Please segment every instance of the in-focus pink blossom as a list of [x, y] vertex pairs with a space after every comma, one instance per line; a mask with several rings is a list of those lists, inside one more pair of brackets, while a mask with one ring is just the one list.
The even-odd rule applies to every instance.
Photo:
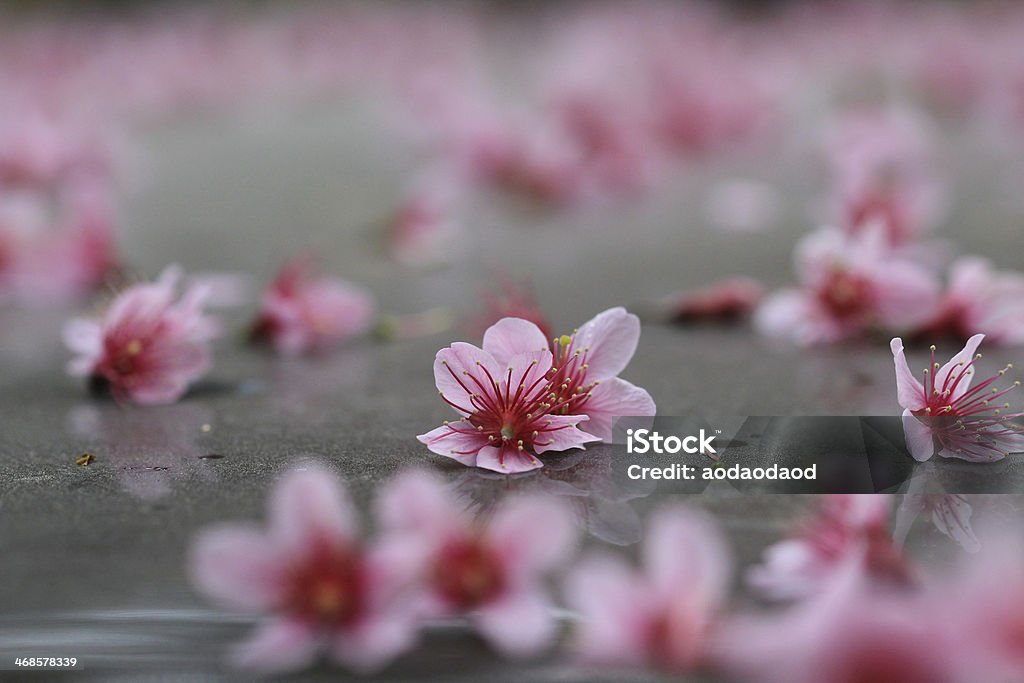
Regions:
[[935, 346], [931, 346], [931, 361], [922, 373], [923, 384], [909, 368], [902, 341], [898, 336], [891, 341], [897, 384], [897, 399], [904, 410], [902, 416], [907, 446], [912, 456], [919, 461], [929, 460], [933, 455], [976, 462], [990, 462], [1002, 459], [1011, 453], [1024, 452], [1024, 431], [1012, 421], [1024, 413], [1010, 408], [1010, 404], [1001, 399], [1020, 385], [1019, 380], [1005, 388], [995, 386], [1013, 366], [1008, 365], [994, 375], [972, 385], [975, 373], [975, 363], [982, 356], [976, 352], [985, 335], [977, 334], [970, 338], [964, 348], [943, 365], [935, 361]]
[[416, 635], [414, 615], [400, 599], [404, 577], [395, 570], [381, 546], [364, 543], [359, 536], [357, 514], [343, 486], [334, 474], [315, 464], [289, 469], [274, 486], [268, 505], [269, 518], [266, 529], [243, 523], [229, 523], [204, 530], [194, 542], [190, 560], [191, 578], [198, 589], [224, 606], [268, 617], [247, 640], [234, 649], [231, 659], [238, 667], [271, 673], [300, 669], [311, 665], [322, 652], [332, 660], [358, 672], [369, 672], [383, 667], [412, 644]]
[[668, 304], [668, 312], [673, 321], [686, 324], [688, 323], [732, 321], [742, 317], [754, 310], [764, 296], [764, 288], [762, 284], [750, 278], [739, 276], [723, 279], [708, 286], [680, 293], [671, 298]]
[[310, 256], [299, 256], [287, 262], [264, 293], [260, 312], [250, 332], [254, 339], [266, 339], [282, 354], [295, 355], [326, 350], [368, 330], [373, 321], [375, 305], [371, 295], [364, 290], [343, 280], [313, 273]]
[[612, 420], [618, 416], [654, 416], [656, 407], [648, 392], [618, 377], [634, 354], [640, 334], [640, 320], [622, 308], [613, 308], [599, 314], [572, 333], [549, 342], [536, 324], [517, 318], [504, 318], [484, 333], [483, 350], [461, 342], [439, 352], [435, 364], [435, 380], [444, 400], [465, 417], [456, 422], [447, 424], [419, 437], [434, 452], [467, 464], [508, 473], [532, 470], [544, 465], [535, 455], [550, 451], [580, 447], [588, 441], [612, 439]]
[[880, 585], [860, 570], [861, 560], [852, 556], [839, 570], [835, 579], [822, 594], [777, 613], [733, 618], [723, 630], [718, 665], [730, 679], [747, 683], [882, 683], [965, 683], [989, 678], [960, 678], [957, 674], [959, 656], [971, 656], [969, 641], [960, 634], [957, 622], [944, 618], [942, 606], [943, 597], [924, 592], [893, 592]]
[[988, 260], [978, 257], [964, 257], [953, 263], [950, 269], [948, 289], [934, 318], [924, 324], [921, 335], [948, 335], [965, 340], [975, 333], [983, 332], [990, 343], [1005, 345], [1024, 345], [1024, 275], [1014, 271], [997, 271]]
[[544, 464], [535, 456], [546, 452], [578, 448], [598, 438], [580, 430], [578, 425], [589, 418], [585, 415], [555, 413], [570, 402], [572, 397], [560, 400], [552, 356], [546, 339], [534, 324], [516, 318], [505, 318], [490, 328], [484, 336], [483, 349], [464, 342], [457, 342], [437, 353], [434, 364], [435, 382], [443, 400], [458, 412], [461, 417], [418, 437], [432, 452], [449, 457], [463, 464], [510, 474], [540, 468]]
[[216, 321], [202, 312], [207, 291], [201, 286], [191, 286], [178, 298], [178, 291], [182, 273], [177, 266], [169, 266], [155, 282], [132, 285], [117, 296], [99, 319], [71, 319], [64, 328], [64, 342], [77, 356], [68, 366], [70, 374], [88, 377], [94, 387], [108, 389], [117, 400], [147, 405], [172, 403], [182, 396], [190, 384], [205, 374], [212, 364], [210, 341], [219, 333]]
[[566, 598], [569, 606], [580, 614], [574, 641], [576, 653], [583, 662], [603, 666], [630, 667], [655, 667], [677, 672], [691, 671], [707, 663], [731, 579], [731, 562], [726, 543], [708, 517], [682, 507], [669, 507], [656, 512], [650, 521], [642, 549], [643, 567], [638, 571], [617, 557], [593, 556], [585, 559], [575, 567], [566, 582]]
[[873, 330], [912, 330], [933, 316], [939, 301], [939, 285], [935, 277], [923, 267], [892, 252], [887, 244], [879, 226], [875, 224], [852, 236], [834, 228], [823, 228], [809, 235], [798, 244], [794, 257], [800, 288], [780, 291], [768, 298], [757, 312], [755, 323], [762, 332], [770, 336], [787, 339], [804, 346], [834, 342], [858, 336]]
[[945, 206], [944, 188], [937, 177], [926, 130], [922, 123], [905, 112], [878, 111], [855, 111], [842, 117], [831, 132], [828, 148], [829, 160], [833, 177], [833, 191], [839, 225], [849, 232], [855, 234], [876, 223], [882, 226], [884, 234], [891, 245], [904, 245], [916, 239], [938, 222]]
[[848, 566], [855, 557], [861, 571], [875, 579], [897, 584], [907, 584], [912, 578], [911, 567], [901, 551], [894, 543], [889, 530], [891, 500], [889, 496], [878, 494], [831, 495], [824, 498], [812, 517], [802, 523], [794, 535], [767, 548], [761, 565], [753, 567], [748, 574], [748, 583], [763, 597], [773, 600], [788, 600], [808, 597], [822, 592], [844, 566]]
[[543, 585], [543, 578], [571, 556], [578, 535], [569, 510], [551, 498], [533, 495], [506, 498], [497, 505], [487, 523], [463, 510], [455, 492], [438, 478], [425, 472], [409, 471], [387, 484], [378, 499], [378, 511], [391, 556], [420, 588], [420, 594], [414, 601], [417, 614], [424, 619], [465, 614], [477, 632], [501, 653], [511, 657], [535, 656], [553, 643], [557, 630], [551, 602]]

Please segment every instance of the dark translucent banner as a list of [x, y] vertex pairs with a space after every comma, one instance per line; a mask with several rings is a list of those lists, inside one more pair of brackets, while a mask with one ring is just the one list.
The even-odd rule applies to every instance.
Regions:
[[933, 485], [949, 493], [1024, 493], [1024, 461], [1019, 453], [1024, 447], [1018, 423], [908, 416], [859, 417], [855, 416], [769, 417], [764, 416], [620, 418], [614, 427], [613, 464], [616, 479], [653, 482], [659, 490], [698, 493], [710, 486], [728, 486], [745, 493], [905, 493], [912, 480], [926, 474]]

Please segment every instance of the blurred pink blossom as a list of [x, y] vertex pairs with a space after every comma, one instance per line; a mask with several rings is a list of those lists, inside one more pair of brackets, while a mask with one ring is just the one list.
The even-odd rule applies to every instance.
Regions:
[[168, 266], [155, 283], [142, 283], [131, 286], [118, 295], [98, 320], [78, 318], [69, 321], [64, 328], [64, 343], [78, 356], [67, 366], [71, 374], [90, 378], [94, 386], [109, 389], [117, 400], [147, 405], [173, 403], [183, 395], [190, 384], [202, 376], [212, 365], [210, 342], [219, 333], [216, 321], [202, 312], [207, 290], [196, 286], [189, 288], [177, 299], [182, 272], [177, 266]]
[[710, 321], [730, 321], [745, 316], [755, 309], [765, 295], [764, 285], [751, 278], [739, 276], [722, 279], [704, 287], [687, 291], [674, 295], [668, 303], [668, 310], [671, 320], [682, 323], [696, 323]]
[[557, 633], [553, 607], [543, 585], [543, 577], [571, 556], [578, 535], [569, 510], [551, 498], [533, 495], [507, 498], [498, 504], [486, 524], [461, 508], [454, 493], [438, 478], [425, 472], [408, 471], [386, 485], [378, 499], [378, 513], [391, 558], [421, 586], [421, 594], [415, 602], [418, 615], [427, 618], [466, 614], [479, 634], [504, 655], [515, 657], [535, 656], [554, 642]]
[[252, 338], [269, 340], [280, 353], [291, 356], [330, 349], [352, 337], [366, 332], [372, 324], [375, 310], [374, 301], [368, 292], [340, 279], [312, 273], [311, 256], [301, 255], [287, 262], [264, 293], [260, 312], [252, 327]]
[[845, 340], [876, 329], [891, 330], [913, 329], [933, 316], [939, 301], [939, 285], [935, 277], [925, 268], [892, 252], [886, 242], [880, 227], [877, 223], [852, 236], [834, 228], [823, 228], [805, 237], [797, 246], [794, 257], [800, 288], [780, 291], [769, 297], [757, 312], [755, 323], [762, 332], [770, 336], [788, 339], [805, 346]]
[[805, 521], [794, 535], [767, 548], [761, 565], [753, 567], [748, 574], [748, 583], [762, 596], [772, 600], [788, 600], [808, 597], [821, 593], [836, 577], [842, 567], [850, 565], [855, 557], [861, 571], [874, 579], [904, 585], [911, 580], [912, 574], [909, 562], [895, 545], [889, 530], [891, 511], [891, 497], [880, 494], [830, 495], [822, 500], [813, 517]]
[[965, 339], [978, 332], [984, 333], [990, 343], [1013, 346], [1024, 344], [1024, 275], [1015, 271], [997, 271], [987, 259], [979, 257], [964, 257], [951, 264], [948, 288], [934, 317], [923, 325], [922, 335], [948, 335]]
[[579, 612], [580, 620], [575, 637], [575, 651], [583, 662], [600, 666], [637, 667], [651, 666], [679, 673], [693, 671], [707, 663], [731, 581], [731, 561], [725, 541], [710, 519], [684, 507], [669, 507], [657, 511], [649, 521], [642, 551], [643, 567], [637, 571], [617, 557], [595, 556], [584, 559], [573, 570], [566, 580], [566, 598], [569, 606]]
[[892, 592], [879, 585], [861, 570], [863, 560], [852, 554], [837, 567], [836, 577], [821, 594], [779, 613], [736, 617], [723, 629], [718, 666], [734, 680], [752, 683], [860, 683], [889, 681], [903, 683], [965, 683], [988, 678], [958, 678], [956, 673], [959, 657], [971, 657], [973, 648], [969, 639], [962, 637], [954, 620], [943, 618], [942, 603], [947, 597], [923, 592]]
[[1021, 385], [1019, 380], [1004, 388], [995, 386], [1012, 366], [1008, 366], [972, 387], [976, 362], [982, 355], [975, 353], [986, 335], [976, 334], [967, 341], [964, 348], [943, 365], [935, 361], [935, 346], [931, 346], [931, 361], [923, 373], [924, 384], [910, 371], [901, 338], [893, 338], [890, 345], [894, 358], [898, 402], [904, 410], [902, 416], [907, 445], [911, 455], [918, 461], [928, 460], [934, 455], [976, 462], [990, 462], [1002, 459], [1010, 453], [1024, 452], [1024, 430], [1012, 421], [1024, 413], [1010, 408], [1010, 403], [1000, 402], [1001, 398]]
[[412, 644], [415, 637], [415, 617], [400, 599], [403, 580], [379, 545], [365, 544], [359, 537], [357, 514], [342, 484], [333, 473], [317, 465], [307, 465], [287, 471], [274, 486], [268, 505], [269, 517], [266, 529], [243, 523], [226, 523], [203, 531], [193, 542], [189, 571], [195, 586], [209, 597], [227, 607], [268, 616], [251, 637], [233, 650], [231, 660], [239, 667], [270, 673], [308, 668], [323, 651], [334, 661], [360, 673], [380, 669]]

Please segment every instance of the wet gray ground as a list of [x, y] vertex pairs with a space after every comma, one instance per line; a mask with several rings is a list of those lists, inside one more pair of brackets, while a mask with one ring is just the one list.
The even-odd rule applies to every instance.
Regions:
[[[427, 464], [446, 472], [468, 503], [486, 503], [505, 489], [546, 485], [543, 472], [509, 482], [453, 467], [432, 456], [413, 438], [448, 416], [434, 389], [430, 363], [437, 348], [467, 335], [458, 328], [431, 337], [382, 343], [367, 340], [318, 359], [282, 360], [228, 338], [218, 344], [216, 366], [209, 378], [178, 405], [138, 411], [91, 399], [62, 369], [67, 357], [58, 337], [64, 314], [1, 311], [0, 330], [0, 662], [21, 655], [77, 656], [87, 668], [78, 674], [42, 674], [30, 680], [194, 681], [235, 680], [221, 665], [222, 650], [250, 627], [248, 621], [213, 609], [191, 590], [184, 572], [185, 548], [196, 530], [213, 520], [260, 518], [265, 493], [276, 474], [297, 458], [316, 455], [344, 474], [364, 506], [377, 484], [408, 464]], [[650, 201], [556, 216], [482, 201], [454, 248], [460, 254], [457, 266], [418, 273], [399, 270], [381, 255], [376, 228], [418, 160], [372, 123], [374, 112], [345, 105], [292, 112], [262, 111], [242, 118], [215, 116], [149, 126], [132, 158], [125, 203], [124, 253], [132, 266], [151, 276], [174, 260], [191, 270], [245, 270], [262, 282], [298, 243], [318, 246], [330, 268], [373, 289], [384, 311], [402, 315], [440, 306], [459, 314], [473, 310], [490, 266], [533, 279], [545, 308], [565, 331], [613, 304], [631, 306], [732, 273], [747, 273], [774, 285], [788, 282], [791, 243], [809, 226], [808, 204], [820, 187], [798, 154], [753, 166], [742, 160], [684, 172]], [[684, 329], [650, 324], [644, 326], [639, 351], [624, 376], [651, 391], [663, 415], [884, 415], [896, 411], [891, 358], [885, 343], [806, 351], [772, 345], [743, 328]], [[678, 494], [609, 482], [607, 452], [599, 448], [580, 456], [555, 458], [551, 476], [575, 486], [574, 504], [592, 539], [633, 548], [645, 511]], [[456, 628], [441, 628], [382, 676], [394, 680], [592, 680], [594, 676], [551, 659], [513, 668]], [[1019, 265], [1021, 217], [1010, 212], [993, 166], [961, 168], [954, 213], [945, 232], [1005, 266]], [[687, 499], [714, 511], [733, 539], [741, 566], [751, 563], [807, 502], [798, 496], [742, 496], [724, 486]], [[736, 175], [770, 179], [781, 195], [782, 213], [775, 226], [758, 234], [729, 233], [709, 226], [702, 199], [715, 180]], [[301, 675], [295, 680], [337, 680], [342, 674], [328, 670]], [[239, 327], [250, 312], [247, 308], [226, 313], [227, 321]], [[1020, 352], [990, 352], [993, 369]], [[82, 468], [73, 462], [83, 452], [95, 453], [96, 463]]]

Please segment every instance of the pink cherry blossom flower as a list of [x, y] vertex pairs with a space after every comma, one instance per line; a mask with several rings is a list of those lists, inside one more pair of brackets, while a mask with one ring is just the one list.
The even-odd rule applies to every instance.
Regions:
[[310, 256], [299, 256], [286, 263], [264, 294], [260, 312], [250, 332], [254, 339], [268, 339], [281, 354], [293, 355], [326, 350], [368, 330], [373, 320], [375, 305], [369, 293], [343, 280], [312, 274]]
[[1024, 275], [1013, 271], [996, 271], [988, 260], [978, 257], [965, 257], [954, 262], [950, 269], [949, 284], [940, 306], [933, 319], [925, 323], [921, 334], [938, 335], [946, 334], [965, 339], [977, 332], [985, 333], [989, 342], [1004, 345], [1024, 345]]
[[904, 112], [878, 111], [857, 111], [843, 116], [831, 133], [828, 152], [833, 175], [835, 200], [840, 226], [854, 235], [874, 223], [881, 225], [885, 236], [891, 245], [904, 245], [914, 240], [939, 220], [945, 205], [943, 187], [936, 177], [927, 132], [922, 123]]
[[472, 321], [471, 326], [474, 333], [483, 335], [487, 329], [503, 318], [510, 317], [527, 320], [539, 328], [546, 339], [552, 339], [553, 329], [547, 316], [541, 307], [529, 282], [517, 280], [507, 272], [497, 270], [492, 273], [491, 288], [483, 290], [481, 294], [483, 309]]
[[415, 602], [417, 613], [424, 618], [466, 615], [477, 632], [504, 655], [515, 657], [535, 656], [554, 641], [556, 630], [552, 604], [542, 585], [543, 576], [565, 561], [573, 551], [577, 534], [569, 510], [551, 498], [533, 495], [507, 498], [497, 505], [488, 523], [462, 510], [454, 493], [442, 480], [426, 472], [410, 471], [387, 484], [377, 501], [380, 521], [389, 545], [389, 554], [422, 588]]
[[989, 462], [1002, 459], [1010, 453], [1024, 452], [1024, 431], [1011, 420], [1024, 415], [999, 399], [1021, 385], [1019, 381], [1005, 388], [995, 386], [1013, 365], [1008, 365], [994, 375], [972, 386], [976, 362], [981, 356], [975, 352], [986, 335], [976, 334], [970, 338], [964, 348], [944, 365], [935, 362], [935, 347], [931, 346], [931, 363], [923, 372], [924, 383], [918, 380], [909, 368], [901, 338], [891, 340], [896, 376], [898, 402], [904, 410], [902, 416], [907, 445], [911, 455], [918, 461], [929, 460], [933, 455], [979, 462]]
[[780, 291], [767, 299], [757, 313], [754, 323], [762, 332], [770, 336], [789, 339], [801, 345], [830, 343], [850, 338], [878, 328], [889, 330], [912, 329], [930, 318], [938, 305], [940, 287], [932, 274], [918, 264], [894, 254], [886, 244], [878, 225], [851, 236], [833, 228], [824, 228], [804, 238], [796, 248], [795, 262], [800, 288]]
[[73, 319], [64, 327], [65, 344], [78, 355], [68, 366], [70, 374], [89, 377], [94, 386], [109, 389], [117, 400], [147, 405], [172, 403], [182, 396], [190, 384], [206, 373], [212, 362], [210, 342], [218, 333], [216, 321], [202, 313], [206, 290], [196, 286], [189, 288], [176, 300], [181, 271], [175, 266], [169, 266], [155, 282], [136, 284], [123, 291], [111, 304], [99, 320]]
[[637, 571], [616, 557], [593, 556], [580, 562], [566, 580], [566, 598], [569, 606], [578, 612], [580, 619], [575, 637], [575, 649], [582, 662], [601, 666], [638, 667], [651, 666], [677, 672], [688, 672], [706, 664], [730, 583], [730, 559], [726, 543], [709, 518], [683, 507], [669, 507], [656, 512], [650, 522], [642, 550], [643, 568]]
[[889, 529], [891, 501], [889, 496], [876, 494], [861, 495], [830, 495], [823, 500], [814, 517], [802, 524], [795, 535], [771, 546], [765, 551], [763, 564], [752, 568], [748, 575], [748, 583], [762, 596], [776, 601], [803, 598], [820, 593], [836, 576], [839, 569], [849, 563], [851, 557], [858, 557], [865, 575], [901, 585], [911, 580], [912, 573], [909, 563], [893, 542]]
[[507, 473], [526, 471], [544, 466], [534, 454], [580, 447], [586, 442], [612, 439], [612, 420], [617, 416], [653, 416], [656, 408], [648, 392], [618, 377], [635, 352], [640, 332], [639, 318], [621, 308], [613, 308], [596, 316], [573, 333], [555, 340], [553, 354], [541, 329], [527, 320], [507, 317], [486, 330], [482, 349], [461, 342], [439, 352], [434, 366], [435, 380], [444, 400], [464, 416], [459, 421], [447, 424], [417, 438], [436, 453], [449, 456], [464, 464]]
[[248, 524], [224, 524], [203, 531], [193, 543], [189, 571], [196, 588], [226, 607], [268, 616], [251, 637], [233, 650], [231, 658], [236, 666], [271, 673], [305, 668], [323, 651], [330, 659], [361, 673], [381, 668], [411, 645], [415, 636], [414, 615], [399, 602], [404, 578], [395, 572], [380, 545], [368, 545], [359, 538], [357, 514], [337, 476], [315, 464], [287, 471], [275, 485], [270, 497], [268, 526], [264, 530]]
[[984, 678], [961, 678], [957, 676], [958, 657], [970, 654], [968, 643], [957, 635], [953, 620], [944, 618], [940, 596], [924, 592], [892, 592], [884, 589], [864, 575], [860, 568], [862, 560], [852, 556], [823, 594], [781, 612], [758, 616], [736, 617], [723, 628], [718, 665], [733, 680], [749, 683], [861, 683], [890, 681], [904, 683], [965, 683], [972, 680], [993, 680]]

